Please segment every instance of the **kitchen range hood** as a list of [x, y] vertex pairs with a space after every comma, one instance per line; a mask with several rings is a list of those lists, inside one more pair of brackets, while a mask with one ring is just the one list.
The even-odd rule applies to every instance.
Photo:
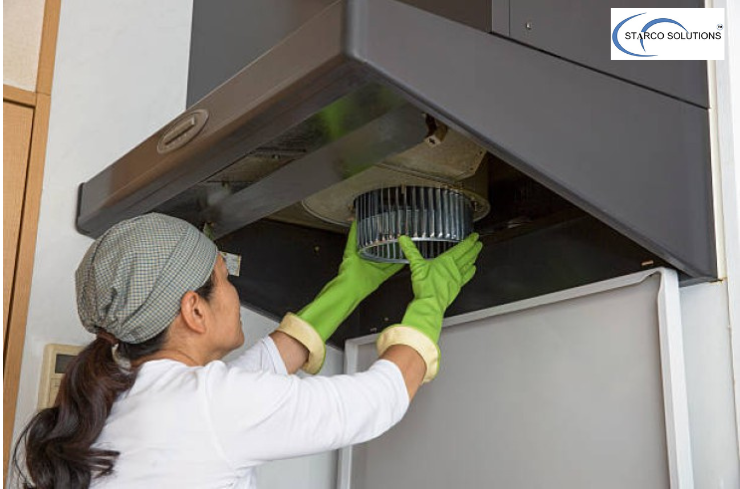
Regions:
[[[308, 302], [337, 269], [355, 196], [385, 186], [444, 186], [468, 192], [477, 212], [475, 226], [484, 243], [477, 274], [449, 311], [451, 315], [501, 304], [659, 266], [676, 267], [684, 283], [711, 280], [717, 277], [712, 199], [706, 63], [693, 61], [613, 62], [608, 59], [609, 9], [621, 3], [598, 1], [573, 7], [546, 0], [494, 1], [292, 0], [213, 2], [195, 0], [187, 111], [80, 187], [77, 225], [81, 233], [97, 237], [117, 221], [155, 210], [184, 218], [213, 235], [222, 250], [242, 255], [242, 273], [234, 279], [244, 305], [275, 318]], [[407, 272], [402, 272], [365, 302], [332, 340], [337, 344], [399, 319], [411, 293]], [[696, 1], [684, 0], [682, 7], [702, 6]], [[663, 0], [648, 2], [650, 7], [665, 6]]]

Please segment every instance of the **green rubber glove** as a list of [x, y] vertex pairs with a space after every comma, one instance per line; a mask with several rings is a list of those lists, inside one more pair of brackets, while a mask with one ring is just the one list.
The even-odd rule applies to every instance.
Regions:
[[478, 242], [478, 235], [473, 233], [460, 243], [441, 255], [431, 260], [425, 260], [412, 240], [405, 236], [399, 237], [399, 244], [410, 263], [412, 286], [414, 293], [414, 298], [407, 307], [402, 322], [385, 329], [379, 336], [376, 343], [379, 356], [383, 355], [388, 348], [394, 345], [406, 345], [415, 349], [424, 360], [427, 366], [424, 382], [432, 380], [438, 374], [440, 353], [438, 343], [445, 311], [458, 295], [462, 287], [473, 278], [476, 270], [474, 264], [483, 244]]
[[296, 314], [287, 314], [278, 329], [300, 341], [309, 351], [309, 359], [302, 369], [309, 373], [317, 373], [323, 364], [325, 353], [325, 342], [365, 298], [374, 291], [385, 281], [401, 269], [403, 264], [374, 262], [361, 258], [357, 250], [356, 223], [352, 222], [350, 229], [338, 275], [325, 285], [313, 301]]
[[320, 335], [323, 341], [327, 340], [344, 320], [348, 317], [361, 302], [384, 282], [402, 268], [404, 264], [374, 262], [361, 258], [357, 250], [356, 223], [352, 222], [350, 229], [342, 261], [337, 276], [324, 286], [313, 301], [298, 312], [297, 316], [312, 325]]
[[415, 328], [423, 333], [436, 343], [439, 337], [445, 311], [458, 295], [462, 287], [473, 278], [476, 270], [474, 263], [482, 248], [478, 234], [473, 233], [463, 241], [441, 255], [431, 260], [424, 259], [411, 239], [403, 235], [398, 241], [410, 264], [412, 285], [414, 298], [407, 308], [401, 323]]

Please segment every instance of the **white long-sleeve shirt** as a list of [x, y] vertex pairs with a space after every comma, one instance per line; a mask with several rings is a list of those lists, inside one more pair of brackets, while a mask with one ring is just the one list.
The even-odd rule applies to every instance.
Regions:
[[154, 487], [158, 489], [191, 487], [204, 488], [256, 488], [254, 466], [267, 461], [317, 453], [369, 440], [380, 435], [400, 420], [408, 408], [409, 400], [402, 374], [393, 362], [378, 360], [368, 371], [352, 375], [302, 378], [288, 374], [274, 342], [268, 336], [231, 363], [215, 361], [201, 367], [190, 367], [172, 360], [157, 360], [144, 363], [132, 388], [116, 400], [102, 432], [94, 446], [119, 451], [113, 475], [94, 480], [93, 486], [97, 489]]

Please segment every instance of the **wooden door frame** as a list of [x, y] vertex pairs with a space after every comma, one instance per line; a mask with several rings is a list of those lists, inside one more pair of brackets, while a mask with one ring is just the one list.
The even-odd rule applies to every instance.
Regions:
[[3, 386], [4, 390], [3, 435], [4, 446], [3, 469], [3, 480], [7, 480], [8, 462], [12, 449], [14, 424], [29, 303], [38, 225], [50, 113], [50, 102], [61, 4], [61, 0], [46, 0], [45, 4], [35, 93], [3, 84], [3, 100], [33, 108], [34, 112], [23, 208], [21, 218], [16, 266], [8, 314], [8, 330], [5, 346]]

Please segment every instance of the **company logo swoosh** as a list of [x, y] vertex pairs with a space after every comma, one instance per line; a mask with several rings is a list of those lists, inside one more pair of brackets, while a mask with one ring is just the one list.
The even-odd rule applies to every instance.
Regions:
[[622, 47], [618, 40], [618, 31], [625, 23], [631, 19], [640, 15], [644, 15], [646, 13], [642, 13], [631, 16], [625, 19], [618, 24], [613, 31], [612, 36], [612, 40], [615, 46], [621, 51], [629, 55], [639, 57], [652, 57], [656, 55], [637, 54], [629, 51]]
[[[642, 28], [641, 32], [645, 32], [651, 27], [656, 24], [663, 23], [671, 23], [677, 25], [682, 28], [687, 32], [686, 28], [676, 21], [672, 19], [664, 18], [660, 18], [652, 20], [648, 23]], [[645, 52], [644, 44], [643, 43], [643, 39], [640, 39], [640, 44]]]

